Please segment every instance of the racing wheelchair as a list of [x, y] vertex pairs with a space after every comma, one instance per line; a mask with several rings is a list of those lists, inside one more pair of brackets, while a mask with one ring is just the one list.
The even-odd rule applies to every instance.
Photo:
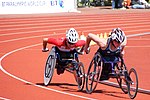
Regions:
[[49, 54], [45, 65], [44, 76], [44, 85], [48, 86], [47, 85], [51, 82], [53, 76], [54, 70], [55, 68], [57, 71], [58, 76], [60, 74], [64, 74], [62, 73], [66, 70], [74, 74], [75, 79], [78, 85], [78, 90], [81, 91], [83, 90], [85, 82], [85, 72], [83, 63], [79, 61], [78, 57], [79, 51], [78, 53], [76, 49], [70, 52], [63, 52], [58, 49], [59, 48], [55, 46], [54, 45], [51, 49]]
[[87, 93], [91, 93], [95, 90], [98, 83], [99, 82], [104, 80], [108, 80], [110, 78], [116, 78], [120, 88], [125, 94], [129, 93], [128, 94], [131, 99], [134, 99], [136, 97], [138, 90], [138, 78], [136, 70], [133, 68], [132, 68], [128, 71], [123, 59], [121, 56], [115, 57], [114, 56], [113, 60], [104, 57], [98, 52], [96, 52], [93, 58], [90, 63], [87, 74], [86, 81], [86, 91]]

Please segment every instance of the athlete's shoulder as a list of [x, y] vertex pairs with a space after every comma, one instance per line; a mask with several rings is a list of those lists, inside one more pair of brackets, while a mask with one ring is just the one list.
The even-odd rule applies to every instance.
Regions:
[[124, 40], [121, 45], [122, 46], [126, 46], [127, 44], [127, 38], [126, 36]]
[[84, 40], [78, 40], [77, 44], [78, 42], [82, 42], [82, 43], [87, 41]]
[[81, 46], [85, 45], [85, 40], [79, 40], [77, 41], [79, 42], [75, 43], [75, 47]]
[[67, 38], [63, 37], [61, 37], [57, 39], [61, 40], [65, 40]]
[[57, 41], [61, 42], [66, 41], [66, 38], [64, 37], [60, 37], [62, 38], [58, 38]]

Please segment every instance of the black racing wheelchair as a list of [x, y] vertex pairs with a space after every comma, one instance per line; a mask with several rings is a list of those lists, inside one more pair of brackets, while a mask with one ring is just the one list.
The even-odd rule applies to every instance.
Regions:
[[78, 55], [79, 53], [75, 48], [74, 50], [70, 52], [66, 52], [66, 51], [64, 52], [59, 50], [58, 47], [54, 46], [51, 49], [46, 62], [44, 73], [44, 85], [47, 86], [51, 81], [53, 76], [54, 70], [55, 69], [57, 70], [57, 74], [59, 75], [64, 73], [65, 69], [66, 70], [74, 74], [75, 79], [78, 85], [78, 90], [81, 91], [83, 90], [85, 82], [85, 72], [83, 63], [79, 61]]
[[125, 94], [129, 93], [128, 94], [131, 99], [134, 99], [136, 97], [138, 90], [138, 78], [136, 70], [133, 68], [132, 68], [128, 71], [123, 59], [121, 56], [115, 57], [114, 56], [113, 60], [104, 57], [98, 52], [96, 52], [91, 62], [90, 63], [87, 74], [86, 81], [86, 91], [87, 93], [91, 93], [95, 90], [98, 83], [98, 82], [102, 81], [107, 80], [110, 78], [116, 78], [120, 88]]

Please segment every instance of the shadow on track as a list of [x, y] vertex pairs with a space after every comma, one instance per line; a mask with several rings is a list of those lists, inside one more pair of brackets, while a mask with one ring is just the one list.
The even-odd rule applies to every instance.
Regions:
[[[51, 83], [47, 86], [56, 86], [64, 90], [61, 91], [66, 91], [75, 92], [79, 91], [76, 89], [70, 87], [77, 87], [79, 86], [75, 84], [65, 83]], [[46, 86], [44, 84], [44, 83], [36, 83], [36, 85]]]
[[[78, 85], [67, 83], [51, 83], [47, 86], [64, 86], [62, 85], [67, 86], [78, 86]], [[36, 85], [46, 86], [44, 84], [44, 83], [36, 83]]]
[[98, 93], [103, 94], [109, 96], [116, 97], [122, 99], [130, 99], [127, 97], [119, 96], [120, 94], [123, 95], [125, 94], [122, 92], [113, 91], [101, 90], [96, 90], [91, 93]]
[[[56, 87], [55, 86], [60, 88], [64, 90], [60, 90], [62, 91], [73, 92], [79, 92], [77, 89], [73, 88], [70, 87], [77, 87], [77, 85], [76, 84], [64, 83], [51, 83], [47, 86], [44, 85], [44, 83], [36, 83], [36, 85], [45, 86], [46, 87], [50, 86], [54, 87], [52, 86]], [[124, 93], [115, 91], [100, 90], [96, 90], [91, 93], [93, 94], [98, 94], [96, 93], [102, 94], [113, 97], [116, 97], [122, 99], [130, 99], [128, 97], [118, 96], [120, 95], [124, 95]], [[81, 91], [80, 92], [87, 94], [85, 90]], [[26, 83], [26, 85], [30, 85], [32, 84]]]

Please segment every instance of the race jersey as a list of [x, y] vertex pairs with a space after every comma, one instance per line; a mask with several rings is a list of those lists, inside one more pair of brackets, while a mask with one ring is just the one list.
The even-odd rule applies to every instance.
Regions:
[[101, 55], [104, 59], [105, 57], [105, 60], [109, 61], [110, 59], [112, 61], [116, 59], [116, 57], [120, 56], [120, 55], [122, 48], [120, 45], [117, 49], [116, 47], [116, 50], [111, 50], [110, 46], [111, 40], [109, 37], [107, 42], [108, 44], [105, 50], [104, 50], [100, 48], [99, 47], [98, 51]]
[[66, 42], [66, 38], [59, 38], [57, 39], [53, 38], [49, 38], [48, 41], [49, 44], [52, 44], [58, 47], [59, 49], [59, 50], [68, 52], [73, 50], [77, 47], [79, 47], [85, 45], [85, 40], [78, 40], [78, 42], [74, 44], [72, 44], [74, 45], [70, 47], [72, 48], [68, 48]]

